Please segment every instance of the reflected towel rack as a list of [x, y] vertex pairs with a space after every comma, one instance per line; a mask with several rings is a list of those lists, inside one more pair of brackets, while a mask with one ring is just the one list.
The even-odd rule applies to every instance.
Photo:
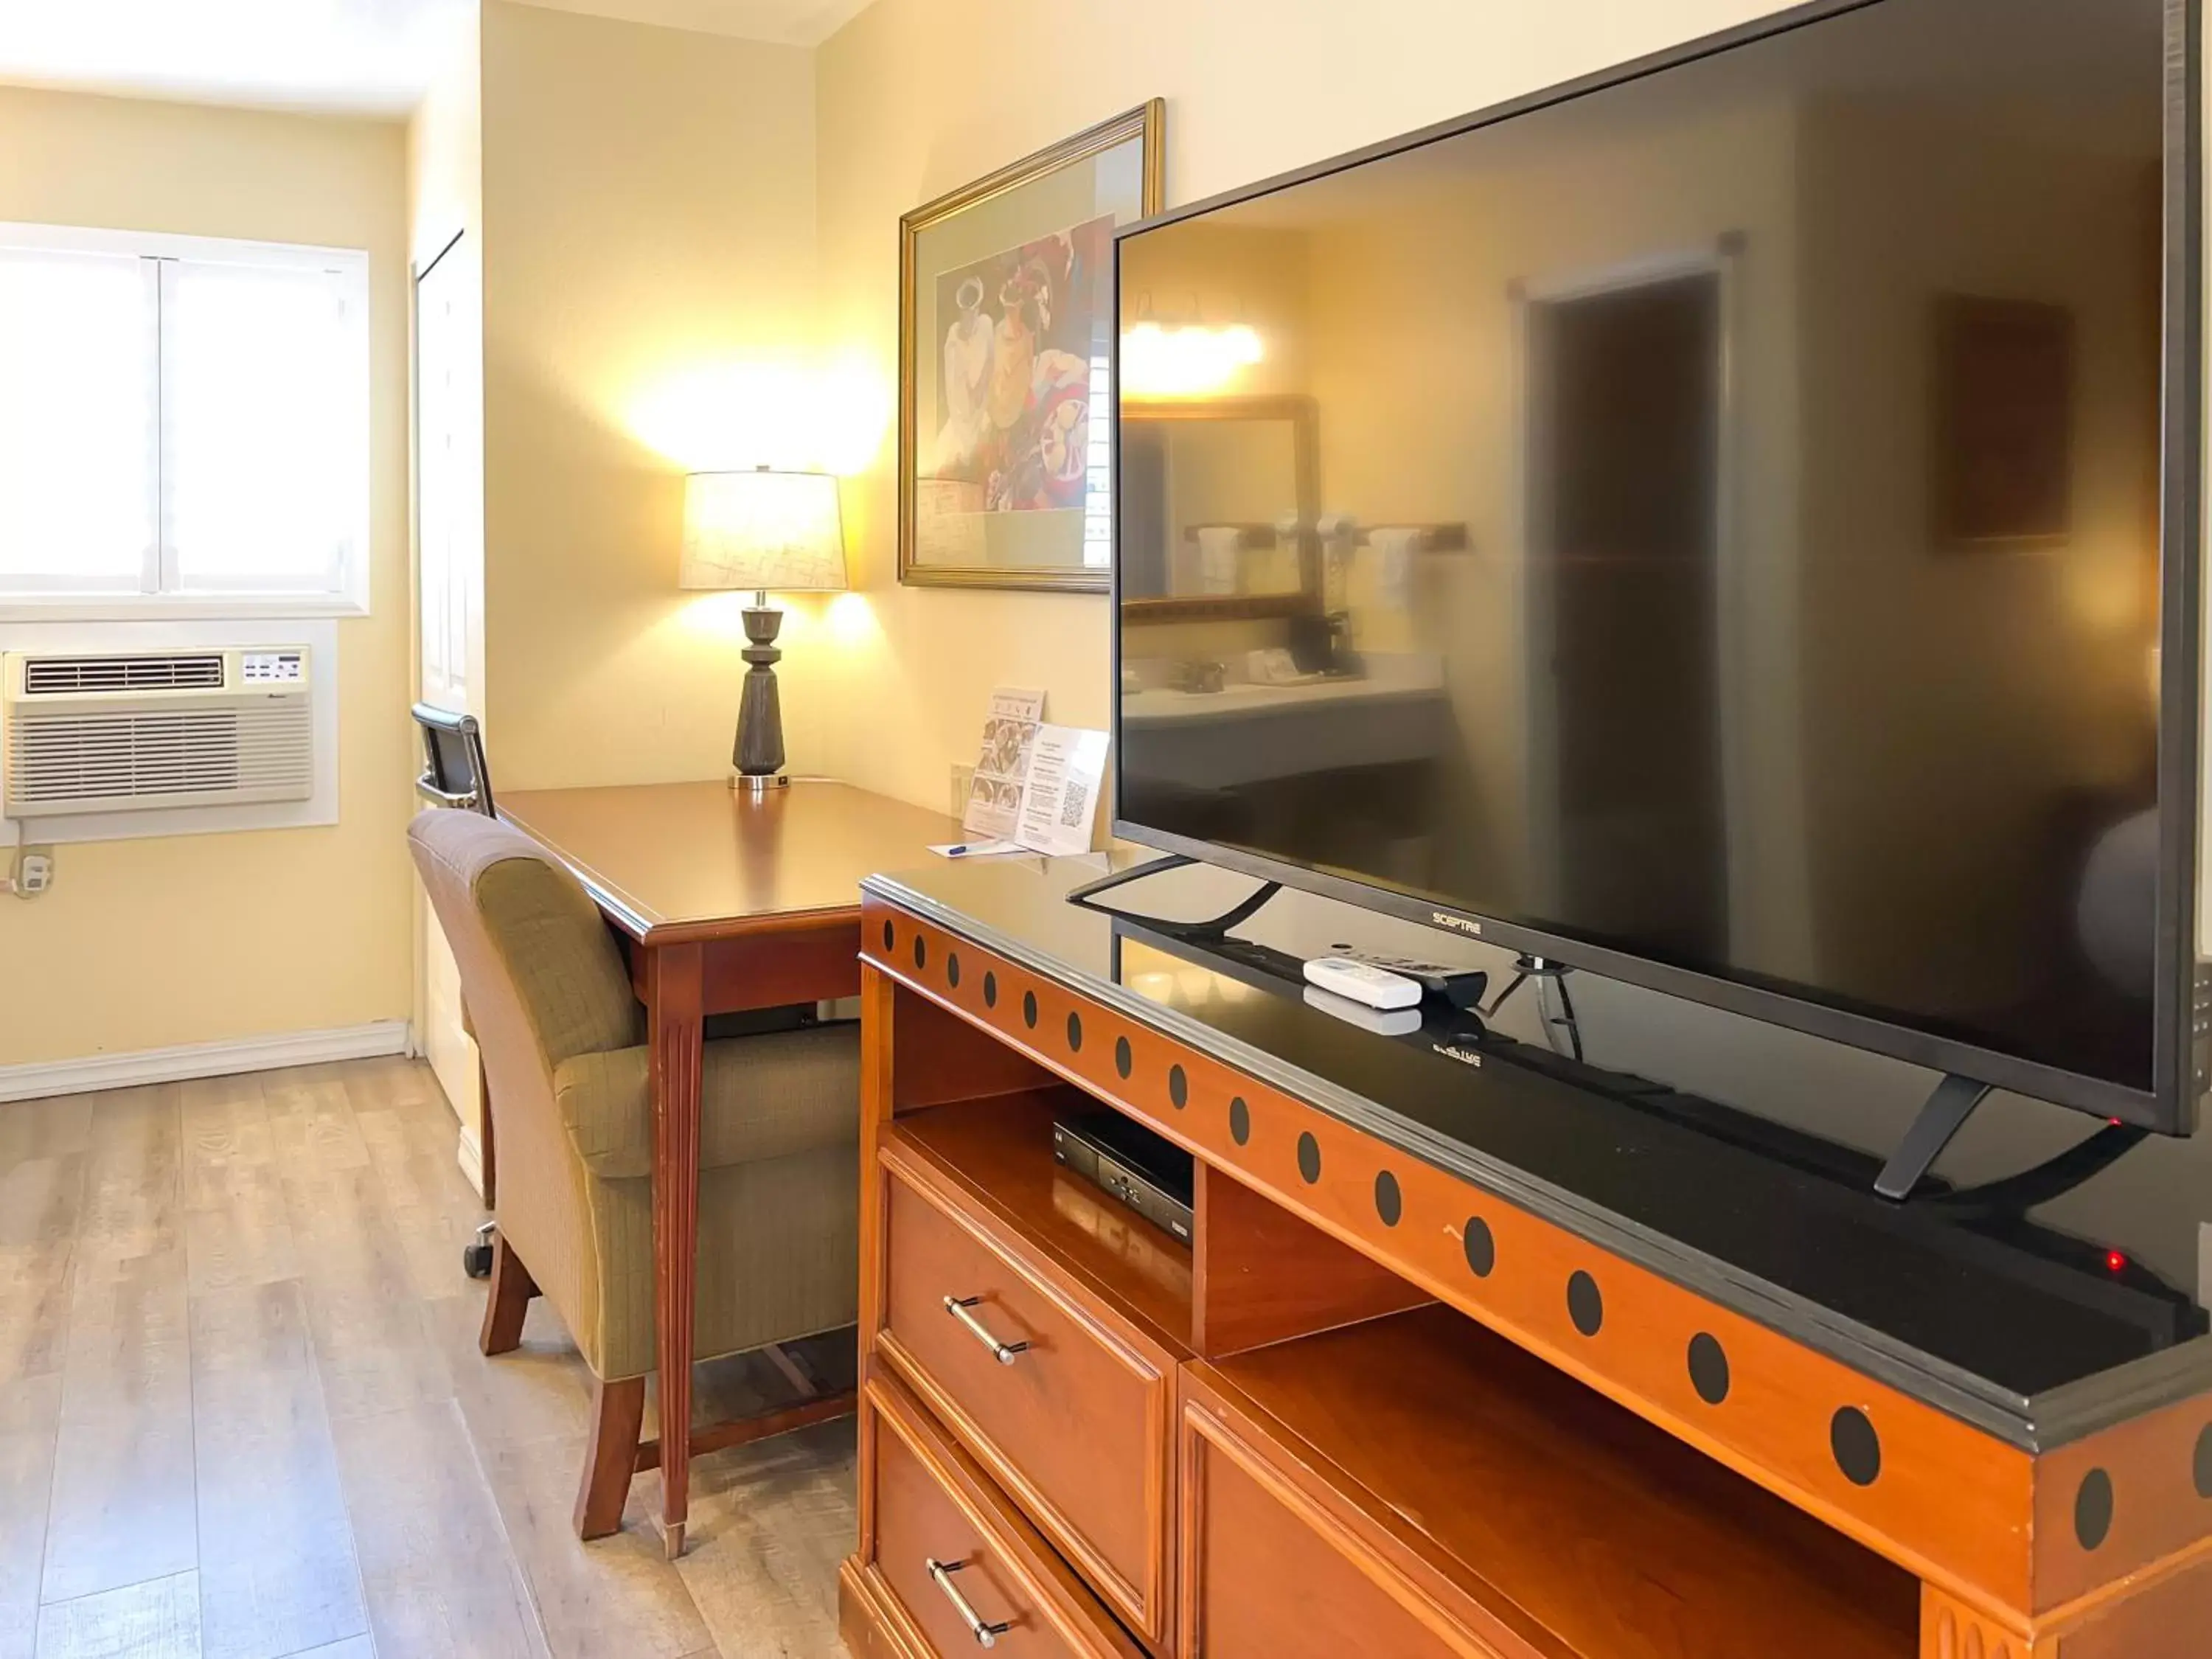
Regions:
[[1468, 550], [1472, 544], [1465, 523], [1432, 523], [1429, 524], [1379, 524], [1363, 527], [1355, 537], [1355, 545], [1371, 546], [1377, 532], [1392, 530], [1412, 530], [1419, 532], [1414, 543], [1415, 550], [1424, 552], [1456, 551]]
[[1237, 546], [1241, 549], [1267, 548], [1275, 546], [1279, 534], [1272, 524], [1245, 522], [1223, 522], [1185, 526], [1182, 538], [1187, 542], [1195, 542], [1202, 531], [1222, 529], [1234, 530], [1238, 532]]

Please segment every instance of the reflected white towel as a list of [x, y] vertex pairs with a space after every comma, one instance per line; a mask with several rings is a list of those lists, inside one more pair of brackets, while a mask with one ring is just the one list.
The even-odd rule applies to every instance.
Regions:
[[1202, 526], [1197, 532], [1200, 557], [1200, 591], [1206, 595], [1232, 594], [1237, 592], [1242, 531], [1235, 526]]
[[1370, 549], [1373, 556], [1372, 581], [1374, 603], [1385, 609], [1408, 611], [1413, 605], [1415, 560], [1425, 532], [1419, 526], [1382, 526], [1370, 532]]

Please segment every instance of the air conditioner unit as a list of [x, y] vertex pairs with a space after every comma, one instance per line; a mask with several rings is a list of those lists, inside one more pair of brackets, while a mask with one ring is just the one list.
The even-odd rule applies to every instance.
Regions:
[[312, 794], [315, 767], [309, 652], [305, 647], [257, 647], [127, 653], [10, 653], [0, 657], [0, 763], [4, 763], [4, 815], [12, 817], [301, 800]]

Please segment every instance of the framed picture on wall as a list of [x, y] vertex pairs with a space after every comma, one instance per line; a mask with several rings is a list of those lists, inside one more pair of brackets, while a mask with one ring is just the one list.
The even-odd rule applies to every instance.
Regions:
[[1109, 586], [1112, 528], [1109, 473], [1113, 229], [1162, 207], [1164, 103], [1157, 98], [908, 213], [901, 220], [901, 311], [899, 576], [908, 584], [1105, 591]]

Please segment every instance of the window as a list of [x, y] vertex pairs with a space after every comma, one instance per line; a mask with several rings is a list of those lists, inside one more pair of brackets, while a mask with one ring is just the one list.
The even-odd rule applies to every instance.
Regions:
[[17, 614], [169, 614], [192, 610], [325, 614], [366, 609], [368, 444], [366, 256], [359, 252], [15, 225], [0, 227], [0, 604]]

